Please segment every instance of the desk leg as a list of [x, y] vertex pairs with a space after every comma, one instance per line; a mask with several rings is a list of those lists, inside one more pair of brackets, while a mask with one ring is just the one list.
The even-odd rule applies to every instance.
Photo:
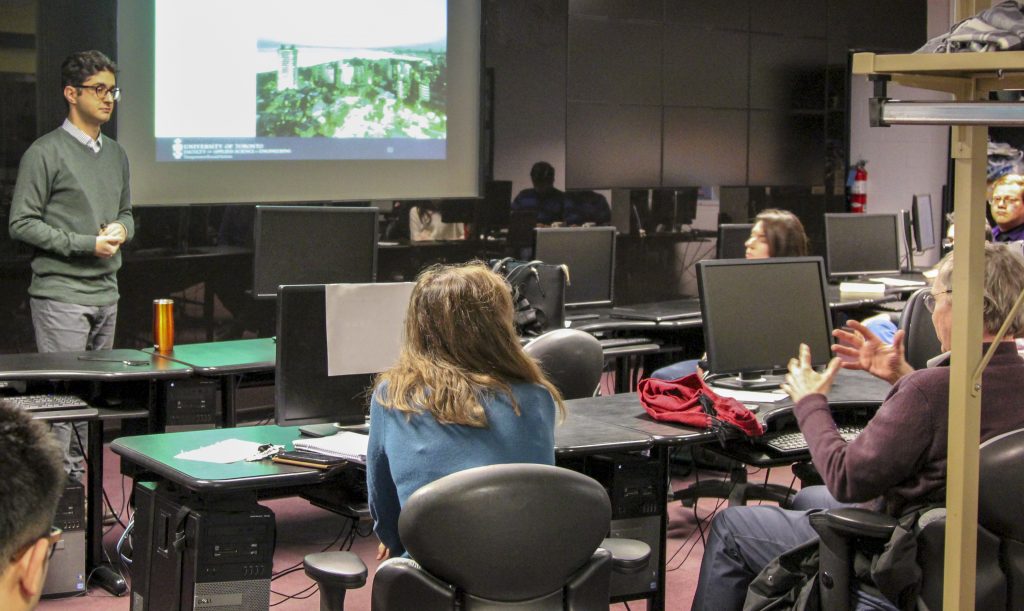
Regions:
[[103, 420], [95, 419], [88, 422], [88, 454], [89, 460], [87, 476], [88, 500], [88, 510], [86, 518], [87, 530], [87, 541], [86, 560], [87, 574], [91, 576], [91, 581], [118, 597], [127, 592], [127, 585], [124, 578], [103, 561], [103, 525], [102, 520], [104, 503], [103, 496], [103, 448], [102, 444]]
[[[666, 594], [667, 542], [668, 512], [667, 501], [662, 506], [659, 545], [659, 557], [662, 563], [659, 568], [657, 589], [649, 601], [648, 606], [651, 611], [664, 611], [666, 604]], [[664, 481], [668, 476], [670, 464], [670, 451], [668, 446], [658, 445], [651, 451], [655, 453], [655, 458], [660, 464], [660, 476]]]
[[240, 376], [231, 375], [221, 376], [221, 387], [224, 428], [232, 428], [237, 426], [236, 401], [236, 383]]

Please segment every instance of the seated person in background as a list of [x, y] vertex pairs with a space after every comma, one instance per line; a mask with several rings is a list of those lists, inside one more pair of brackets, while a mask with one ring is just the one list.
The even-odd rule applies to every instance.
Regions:
[[[797, 494], [792, 511], [773, 506], [729, 507], [714, 518], [702, 562], [693, 609], [741, 609], [751, 580], [775, 557], [817, 536], [806, 517], [815, 510], [851, 503], [867, 503], [895, 517], [927, 505], [944, 502], [945, 494], [949, 385], [948, 356], [935, 366], [914, 372], [903, 358], [902, 344], [884, 345], [861, 325], [852, 322], [853, 332], [835, 331], [841, 343], [833, 349], [850, 361], [832, 360], [823, 374], [811, 369], [809, 348], [801, 346], [799, 360], [791, 359], [784, 389], [796, 403], [794, 412], [813, 459], [827, 486], [808, 487]], [[1020, 407], [1020, 382], [1024, 377], [1024, 360], [1017, 354], [1011, 337], [1024, 333], [1024, 313], [1018, 313], [1010, 325], [1007, 339], [1000, 344], [982, 377], [981, 441], [1024, 426], [1024, 411]], [[895, 384], [878, 411], [857, 438], [847, 443], [838, 434], [826, 397], [839, 366], [864, 370]], [[1001, 245], [985, 244], [985, 272], [984, 339], [988, 347], [1024, 286], [1024, 258]], [[938, 263], [938, 273], [929, 302], [933, 322], [943, 350], [949, 350], [952, 325], [952, 254]]]
[[521, 191], [513, 200], [511, 206], [512, 211], [535, 211], [537, 216], [536, 220], [537, 226], [549, 226], [565, 222], [565, 213], [566, 201], [565, 194], [554, 187], [555, 171], [552, 165], [543, 161], [535, 163], [531, 168], [530, 175], [533, 187]]
[[51, 550], [59, 539], [60, 531], [52, 527], [58, 501], [67, 481], [62, 464], [62, 452], [48, 427], [40, 421], [34, 421], [24, 412], [0, 401], [0, 479], [0, 610], [15, 611], [34, 609], [42, 591]]
[[605, 225], [610, 222], [611, 215], [610, 206], [606, 198], [601, 194], [594, 191], [575, 191], [566, 195], [564, 218], [565, 224], [569, 226], [586, 226]]
[[[776, 209], [765, 209], [757, 215], [746, 244], [745, 259], [765, 259], [775, 257], [786, 257], [807, 256], [809, 247], [808, 240], [802, 224], [798, 217], [789, 211]], [[675, 380], [697, 372], [697, 360], [687, 360], [663, 367], [654, 371], [650, 377], [665, 380]]]
[[442, 221], [442, 216], [435, 203], [429, 200], [422, 200], [415, 203], [409, 210], [409, 224], [411, 241], [451, 240], [464, 239], [465, 232], [463, 223], [446, 223]]
[[370, 509], [381, 544], [378, 559], [405, 553], [397, 528], [400, 510], [414, 490], [448, 474], [479, 466], [510, 463], [554, 464], [554, 428], [557, 412], [564, 412], [560, 394], [521, 347], [513, 327], [513, 307], [510, 290], [504, 279], [477, 262], [461, 266], [434, 266], [422, 272], [412, 293], [406, 318], [404, 342], [396, 366], [380, 374], [371, 401], [371, 428], [367, 458], [367, 477]]
[[1007, 174], [994, 182], [990, 202], [990, 213], [997, 226], [992, 229], [993, 240], [997, 242], [1007, 242], [1024, 240], [1024, 201], [1021, 196], [1024, 191], [1024, 176], [1016, 174]]

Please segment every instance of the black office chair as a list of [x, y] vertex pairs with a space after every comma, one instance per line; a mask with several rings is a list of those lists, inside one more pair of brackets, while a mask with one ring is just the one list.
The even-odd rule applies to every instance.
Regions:
[[[648, 545], [639, 541], [605, 539], [612, 515], [606, 490], [595, 480], [576, 472], [552, 466], [529, 464], [507, 464], [480, 467], [451, 474], [419, 489], [408, 499], [399, 519], [400, 538], [413, 559], [397, 558], [382, 563], [374, 577], [372, 600], [373, 610], [396, 609], [439, 610], [492, 608], [544, 610], [608, 609], [611, 571], [630, 573], [645, 570], [651, 552]], [[306, 573], [321, 585], [321, 610], [341, 611], [346, 589], [363, 585], [367, 568], [351, 552], [309, 554], [304, 561]]]
[[941, 345], [936, 335], [930, 312], [925, 308], [924, 297], [931, 289], [923, 288], [911, 294], [899, 319], [898, 328], [904, 330], [905, 334], [904, 339], [905, 357], [908, 363], [916, 369], [925, 368], [928, 360], [942, 353]]
[[573, 399], [593, 396], [601, 379], [604, 363], [603, 350], [599, 340], [584, 331], [570, 329], [558, 329], [548, 332], [530, 341], [524, 348], [527, 354], [536, 359], [549, 379], [562, 394], [564, 399]]
[[[1024, 462], [1024, 428], [988, 440], [981, 446], [979, 475], [976, 609], [1024, 610], [1024, 522], [1021, 518], [1021, 499], [1024, 495], [1024, 472], [1020, 467]], [[848, 508], [812, 514], [809, 519], [820, 537], [820, 562], [819, 571], [822, 608], [843, 611], [851, 607], [850, 590], [853, 556], [856, 549], [876, 547], [889, 540], [898, 520], [888, 516], [859, 508]], [[917, 562], [922, 572], [918, 603], [929, 609], [942, 609], [943, 567], [945, 536], [945, 510], [939, 508], [920, 517], [917, 538]]]

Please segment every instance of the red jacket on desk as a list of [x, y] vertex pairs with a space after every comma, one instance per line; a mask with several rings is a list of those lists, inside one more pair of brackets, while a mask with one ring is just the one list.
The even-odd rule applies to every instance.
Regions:
[[763, 428], [752, 412], [735, 399], [718, 395], [709, 388], [698, 374], [691, 374], [682, 378], [669, 381], [652, 378], [641, 380], [638, 387], [641, 404], [650, 416], [656, 420], [674, 422], [698, 428], [712, 428], [717, 420], [736, 427], [748, 436], [759, 436], [763, 434]]

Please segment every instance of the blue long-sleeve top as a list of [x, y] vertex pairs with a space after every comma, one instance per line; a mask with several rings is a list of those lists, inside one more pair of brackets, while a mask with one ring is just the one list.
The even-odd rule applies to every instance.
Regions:
[[565, 194], [560, 190], [552, 188], [542, 193], [532, 187], [521, 191], [511, 203], [511, 211], [537, 211], [537, 223], [548, 225], [554, 222], [564, 222], [564, 218], [566, 202]]
[[383, 407], [378, 400], [382, 387], [376, 388], [371, 401], [371, 421], [367, 458], [367, 477], [369, 501], [375, 532], [394, 557], [405, 553], [398, 531], [398, 520], [402, 506], [415, 490], [446, 475], [474, 467], [494, 464], [523, 463], [554, 464], [554, 429], [556, 408], [552, 397], [546, 389], [538, 385], [521, 383], [511, 385], [520, 409], [520, 415], [516, 415], [507, 397], [501, 393], [487, 396], [483, 402], [488, 424], [486, 428], [440, 423], [427, 411], [408, 416], [406, 412]]

